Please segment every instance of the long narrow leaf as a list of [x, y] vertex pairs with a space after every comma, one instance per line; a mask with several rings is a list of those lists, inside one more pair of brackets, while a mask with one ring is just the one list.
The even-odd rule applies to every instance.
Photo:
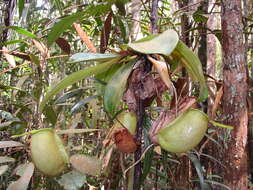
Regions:
[[104, 96], [104, 104], [105, 110], [113, 116], [115, 113], [116, 109], [119, 104], [127, 83], [127, 80], [132, 70], [132, 68], [134, 64], [136, 61], [136, 59], [134, 59], [121, 67], [112, 77], [109, 81], [105, 89]]
[[203, 73], [202, 66], [200, 61], [198, 57], [181, 41], [179, 41], [175, 49], [172, 53], [171, 55], [173, 59], [178, 59], [181, 64], [185, 67], [189, 75], [192, 79], [193, 81], [198, 82], [199, 82], [200, 86], [200, 90], [199, 101], [205, 101], [208, 95], [208, 90]]
[[141, 40], [133, 43], [128, 44], [128, 47], [134, 50], [135, 51], [146, 54], [162, 54], [168, 56], [169, 56], [176, 46], [177, 44], [179, 39], [177, 33], [173, 30], [167, 30], [162, 33], [156, 36], [153, 36], [153, 34], [149, 40], [149, 38], [145, 38], [146, 41]]
[[34, 164], [31, 162], [30, 162], [25, 169], [22, 176], [16, 181], [12, 183], [8, 186], [7, 190], [17, 190], [17, 189], [21, 190], [25, 190], [27, 189], [32, 176], [34, 171]]
[[65, 78], [61, 81], [46, 94], [44, 98], [40, 104], [39, 109], [41, 111], [43, 110], [47, 102], [55, 95], [66, 88], [67, 87], [85, 78], [105, 71], [108, 69], [114, 64], [119, 61], [120, 57], [118, 57], [114, 59], [107, 62], [102, 63], [92, 67], [86, 68], [77, 72], [73, 73]]
[[51, 46], [55, 40], [59, 38], [62, 33], [68, 28], [76, 21], [82, 17], [86, 12], [80, 12], [73, 14], [69, 16], [65, 17], [54, 25], [48, 35], [48, 40], [47, 38], [48, 46]]
[[198, 178], [199, 176], [199, 181], [201, 188], [201, 190], [211, 190], [210, 186], [204, 182], [204, 179], [202, 167], [200, 162], [198, 158], [193, 154], [189, 153], [190, 154], [187, 154], [189, 158], [192, 162], [195, 167], [195, 168], [197, 172]]
[[107, 61], [119, 56], [119, 54], [114, 54], [106, 53], [108, 54], [94, 53], [77, 53], [73, 55], [72, 55], [69, 60], [70, 63], [80, 62], [87, 61]]
[[93, 87], [88, 87], [86, 88], [80, 88], [72, 90], [66, 93], [65, 93], [57, 99], [54, 103], [57, 104], [61, 104], [66, 102], [68, 100], [66, 99], [72, 98], [78, 95], [83, 93], [85, 90], [90, 89]]
[[101, 131], [101, 129], [68, 129], [64, 130], [59, 130], [55, 132], [58, 134], [68, 134], [83, 133], [89, 133], [94, 132]]
[[88, 102], [89, 104], [92, 100], [97, 99], [98, 96], [96, 95], [92, 96], [91, 96], [82, 100], [77, 103], [72, 107], [70, 112], [71, 114], [75, 114], [81, 111], [85, 104], [86, 105]]
[[25, 0], [19, 0], [18, 3], [19, 19], [20, 18], [21, 18], [24, 7], [25, 3]]
[[32, 38], [37, 38], [36, 35], [20, 27], [14, 26], [10, 26], [7, 28], [9, 28], [16, 31], [18, 33], [26, 36]]

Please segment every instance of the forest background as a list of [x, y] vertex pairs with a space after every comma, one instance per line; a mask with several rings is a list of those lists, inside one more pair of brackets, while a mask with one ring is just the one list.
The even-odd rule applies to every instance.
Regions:
[[[5, 0], [0, 2], [0, 171], [0, 189], [109, 189], [225, 189], [238, 190], [253, 189], [252, 181], [253, 145], [253, 96], [252, 35], [253, 21], [252, 0], [179, 0], [172, 1], [162, 0], [111, 0], [101, 1], [77, 0], [73, 1], [67, 0]], [[209, 118], [218, 122], [233, 126], [233, 130], [222, 129], [210, 125], [204, 138], [197, 147], [185, 154], [179, 155], [167, 152], [152, 144], [148, 132], [154, 122], [165, 109], [172, 109], [176, 101], [170, 90], [166, 90], [147, 106], [138, 105], [136, 109], [138, 123], [140, 134], [136, 137], [139, 142], [139, 147], [135, 153], [122, 153], [114, 148], [107, 152], [105, 144], [108, 140], [108, 134], [114, 122], [105, 106], [104, 99], [104, 89], [109, 79], [102, 78], [92, 75], [88, 77], [76, 76], [71, 80], [66, 76], [89, 68], [113, 57], [115, 53], [126, 57], [132, 55], [126, 45], [149, 35], [161, 33], [170, 29], [176, 32], [182, 42], [197, 55], [202, 65], [205, 81], [208, 88], [208, 98], [204, 101], [196, 103], [196, 106], [207, 114]], [[74, 162], [57, 177], [47, 177], [35, 169], [31, 159], [30, 145], [31, 135], [13, 137], [39, 128], [55, 128], [62, 137], [70, 155], [82, 154], [100, 158], [106, 171], [99, 175], [86, 174], [76, 170], [82, 164], [94, 168], [98, 163]], [[198, 96], [199, 85], [192, 81], [187, 69], [171, 63], [169, 75], [178, 95]], [[45, 101], [45, 97], [65, 78], [63, 85]], [[129, 108], [126, 102], [121, 101], [117, 111]], [[146, 58], [148, 52], [136, 55]], [[120, 87], [119, 91], [123, 93], [125, 88]], [[118, 98], [108, 97], [114, 101]], [[40, 109], [42, 104], [45, 109]]]

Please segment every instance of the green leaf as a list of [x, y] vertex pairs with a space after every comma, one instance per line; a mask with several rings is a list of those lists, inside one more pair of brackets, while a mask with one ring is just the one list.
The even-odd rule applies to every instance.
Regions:
[[86, 175], [83, 174], [77, 171], [73, 170], [61, 176], [61, 178], [56, 181], [60, 184], [60, 185], [64, 187], [65, 190], [77, 190], [81, 188], [86, 182]]
[[119, 56], [119, 54], [111, 54], [107, 53], [109, 54], [93, 53], [77, 53], [73, 55], [72, 55], [69, 60], [70, 63], [72, 63], [86, 61], [107, 61]]
[[47, 105], [44, 110], [43, 113], [44, 114], [46, 118], [44, 118], [54, 126], [56, 124], [57, 120], [57, 115], [54, 110], [52, 106]]
[[177, 33], [173, 30], [171, 30], [169, 29], [160, 34], [156, 36], [152, 36], [150, 40], [146, 41], [141, 41], [128, 44], [129, 48], [133, 49], [135, 51], [146, 54], [157, 54], [170, 55], [172, 51], [173, 51], [177, 44], [179, 39]]
[[0, 117], [1, 119], [12, 120], [16, 117], [9, 112], [2, 110], [0, 110]]
[[127, 37], [129, 37], [129, 33], [130, 33], [128, 24], [124, 16], [123, 18], [117, 17], [113, 17], [116, 19], [114, 19], [117, 24], [118, 25], [120, 29], [120, 33], [122, 37], [124, 43], [128, 43], [129, 42], [129, 38]]
[[199, 160], [194, 154], [190, 153], [187, 154], [187, 155], [192, 162], [197, 172], [198, 178], [199, 176], [199, 181], [201, 188], [201, 190], [211, 190], [210, 186], [204, 182], [204, 178], [203, 173], [202, 166]]
[[112, 77], [117, 70], [123, 65], [121, 64], [116, 64], [111, 67], [111, 68], [106, 71], [95, 76], [96, 84], [95, 82], [95, 87], [97, 90], [98, 94], [103, 96], [104, 94], [105, 88], [108, 82]]
[[77, 103], [72, 107], [70, 112], [71, 114], [75, 114], [81, 111], [81, 110], [84, 106], [85, 105], [95, 99], [97, 99], [98, 96], [96, 95], [92, 96], [91, 96], [82, 100]]
[[111, 10], [112, 2], [113, 1], [103, 1], [100, 3], [94, 4], [92, 3], [88, 6], [86, 10], [86, 14], [88, 15], [97, 17], [104, 16]]
[[105, 71], [110, 68], [113, 64], [117, 63], [120, 59], [120, 57], [117, 57], [107, 62], [102, 63], [92, 67], [86, 68], [82, 70], [75, 72], [65, 78], [57, 84], [46, 94], [44, 98], [40, 104], [39, 109], [41, 111], [43, 110], [47, 102], [55, 95], [63, 90], [67, 87], [83, 79], [92, 75], [96, 75], [97, 74]]
[[142, 178], [141, 180], [143, 184], [145, 184], [145, 180], [147, 176], [150, 172], [150, 170], [151, 168], [154, 155], [154, 147], [152, 147], [146, 152], [143, 162], [143, 173]]
[[36, 35], [20, 27], [14, 26], [10, 26], [6, 28], [8, 28], [14, 30], [18, 33], [26, 36], [31, 38], [35, 39], [38, 37]]
[[159, 36], [159, 34], [151, 34], [147, 36], [134, 42], [135, 43], [145, 42], [150, 41], [155, 38]]
[[65, 17], [61, 20], [55, 24], [54, 25], [48, 35], [47, 42], [49, 47], [50, 46], [51, 46], [55, 40], [59, 38], [62, 33], [67, 29], [76, 21], [82, 18], [86, 12], [79, 12], [74, 14], [73, 14], [69, 16]]
[[218, 29], [214, 30], [212, 32], [216, 37], [219, 41], [221, 44], [222, 38], [222, 31]]
[[200, 101], [204, 101], [207, 99], [208, 95], [208, 88], [206, 84], [205, 79], [203, 74], [202, 65], [198, 57], [181, 41], [179, 41], [175, 49], [171, 55], [173, 59], [178, 60], [186, 69], [189, 75], [194, 82], [199, 82], [200, 86], [200, 94], [198, 100]]
[[24, 42], [24, 40], [20, 39], [22, 40], [12, 40], [4, 42], [3, 43], [5, 46], [13, 44], [18, 43]]
[[204, 14], [203, 10], [198, 10], [193, 13], [193, 18], [195, 22], [200, 23], [207, 22], [208, 18], [209, 17], [204, 16]]
[[89, 133], [99, 131], [101, 131], [101, 129], [68, 129], [64, 130], [57, 130], [56, 133], [59, 134], [68, 134], [83, 133]]
[[[143, 162], [143, 170], [141, 179], [141, 183], [144, 184], [147, 177], [150, 172], [154, 155], [154, 146], [152, 146], [145, 154], [145, 156]], [[148, 148], [152, 143], [149, 137], [149, 132], [151, 128], [152, 125], [151, 120], [146, 113], [144, 116], [143, 124], [144, 142], [144, 149]]]
[[125, 4], [129, 2], [126, 0], [116, 0], [115, 3], [115, 4], [119, 11], [118, 10], [119, 14], [122, 14], [120, 15], [125, 16], [126, 15]]
[[209, 121], [213, 126], [218, 127], [229, 129], [230, 129], [230, 130], [234, 128], [233, 126], [227, 125], [213, 121], [214, 120], [209, 120]]
[[123, 93], [125, 89], [126, 83], [127, 85], [127, 80], [132, 70], [133, 66], [136, 61], [136, 59], [135, 59], [131, 61], [122, 66], [119, 70], [117, 70], [109, 81], [106, 87], [105, 86], [104, 99], [104, 107], [107, 112], [113, 116], [115, 113], [117, 107], [120, 103]]
[[232, 189], [224, 184], [211, 180], [205, 180], [205, 182], [210, 183], [210, 184], [223, 187], [225, 189], [230, 190]]
[[19, 0], [18, 3], [19, 19], [20, 17], [21, 19], [22, 13], [24, 8], [25, 0]]
[[72, 98], [78, 95], [81, 95], [84, 91], [92, 88], [93, 87], [88, 87], [86, 88], [80, 88], [72, 90], [66, 93], [65, 93], [57, 99], [54, 103], [56, 104], [60, 104], [65, 103], [67, 99]]
[[0, 156], [0, 164], [8, 162], [14, 162], [15, 160], [15, 159], [10, 157], [4, 156]]

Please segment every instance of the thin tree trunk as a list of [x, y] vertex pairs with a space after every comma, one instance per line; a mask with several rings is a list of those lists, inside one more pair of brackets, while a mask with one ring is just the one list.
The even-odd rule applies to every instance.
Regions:
[[[191, 185], [190, 180], [192, 172], [191, 171], [191, 164], [189, 160], [186, 156], [184, 156], [180, 158], [180, 164], [177, 168], [176, 173], [177, 178], [176, 179], [176, 187], [180, 187], [182, 189], [191, 189]], [[190, 38], [190, 30], [191, 26], [189, 21], [189, 17], [185, 14], [184, 13], [181, 17], [181, 40], [189, 47], [191, 47], [192, 44]], [[185, 8], [183, 9], [186, 11], [188, 10], [189, 0], [181, 0], [183, 1], [178, 1], [178, 3], [179, 9]], [[186, 70], [184, 68], [182, 71], [183, 76], [187, 76]], [[189, 87], [188, 85], [187, 89]]]
[[140, 18], [141, 14], [140, 16], [141, 7], [142, 5], [140, 0], [132, 0], [131, 9], [132, 18], [133, 22], [132, 20], [132, 25], [130, 35], [131, 41], [134, 41], [138, 39], [141, 33], [140, 20]]
[[[13, 17], [15, 5], [16, 1], [14, 0], [8, 0], [10, 1], [5, 1], [6, 5], [6, 8], [4, 18], [4, 25], [7, 27], [11, 25], [12, 25], [13, 21]], [[9, 32], [9, 29], [7, 28], [5, 29], [4, 29], [0, 37], [0, 42], [3, 42], [7, 41]], [[0, 49], [2, 49], [2, 44], [0, 43]]]
[[[207, 31], [206, 26], [207, 28], [207, 23], [205, 22], [200, 22], [202, 23], [198, 24], [200, 39], [199, 41], [198, 56], [202, 64], [202, 67], [204, 71], [206, 71], [207, 61]], [[206, 14], [208, 11], [208, 3], [207, 1], [203, 1], [202, 3], [201, 1], [199, 8], [198, 6], [198, 10], [200, 10], [204, 13]], [[207, 104], [208, 104], [207, 100], [201, 104], [204, 112], [207, 112]]]
[[[208, 34], [207, 37], [207, 62], [206, 71], [208, 75], [214, 78], [216, 78], [216, 74], [215, 76], [216, 70], [216, 38], [214, 34]], [[211, 114], [215, 96], [216, 91], [216, 87], [215, 83], [216, 82], [211, 79], [209, 79], [207, 80], [209, 89], [208, 106], [208, 110], [207, 110], [209, 118], [213, 116]], [[211, 15], [210, 15], [207, 23], [207, 27], [211, 30], [215, 30], [216, 28], [216, 20], [215, 15], [211, 13]], [[210, 12], [216, 1], [217, 0], [209, 0], [209, 12]]]
[[235, 129], [230, 132], [231, 137], [228, 143], [228, 149], [223, 152], [223, 161], [227, 168], [223, 171], [224, 177], [224, 183], [231, 188], [231, 190], [247, 190], [247, 179], [248, 175], [247, 166], [247, 148], [246, 150], [247, 138], [248, 114], [246, 99], [247, 95], [247, 86], [246, 79], [247, 81], [245, 62], [245, 48], [243, 42], [243, 28], [242, 17], [241, 0], [223, 0], [222, 5], [222, 12], [221, 16], [222, 24], [222, 34], [223, 66], [224, 86], [223, 109], [223, 115], [227, 124], [233, 125]]
[[[190, 37], [189, 38], [190, 34], [191, 25], [190, 25], [188, 16], [185, 14], [184, 13], [181, 17], [181, 36], [182, 36], [181, 38], [184, 43], [189, 47], [191, 46]], [[178, 4], [180, 9], [188, 6], [188, 0], [184, 0], [182, 1], [178, 1]], [[185, 9], [186, 11], [188, 10], [186, 9]]]
[[[204, 70], [206, 70], [207, 56], [207, 31], [206, 26], [207, 28], [207, 24], [206, 22], [202, 22], [198, 25], [200, 38], [199, 43], [198, 56], [202, 64]], [[202, 1], [198, 9], [201, 10], [206, 14], [208, 11], [208, 2], [204, 1]]]

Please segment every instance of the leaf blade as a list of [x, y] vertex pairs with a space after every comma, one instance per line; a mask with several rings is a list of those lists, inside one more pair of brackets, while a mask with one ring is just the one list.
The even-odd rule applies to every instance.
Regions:
[[113, 116], [122, 96], [127, 82], [127, 80], [132, 70], [132, 68], [134, 64], [136, 61], [136, 59], [135, 59], [131, 61], [119, 68], [109, 81], [105, 88], [104, 95], [104, 106], [105, 110]]
[[198, 57], [181, 41], [179, 41], [175, 49], [172, 53], [172, 55], [171, 55], [173, 59], [179, 59], [181, 64], [185, 67], [192, 80], [196, 82], [199, 82], [200, 86], [200, 93], [198, 99], [201, 102], [206, 100], [208, 96], [208, 88], [206, 84], [203, 72], [201, 63]]
[[49, 48], [52, 45], [55, 40], [59, 38], [62, 33], [68, 28], [76, 21], [82, 17], [87, 12], [79, 12], [74, 14], [73, 14], [69, 16], [65, 17], [55, 24], [54, 25], [48, 35], [47, 41]]
[[6, 28], [9, 28], [15, 31], [20, 34], [24, 35], [31, 38], [35, 39], [38, 37], [36, 35], [20, 27], [16, 26], [10, 26]]
[[107, 53], [109, 54], [93, 53], [77, 53], [73, 55], [72, 55], [69, 60], [69, 63], [73, 63], [87, 61], [106, 61], [110, 60], [119, 56], [119, 54], [111, 54]]
[[65, 78], [61, 81], [48, 92], [43, 99], [40, 104], [39, 109], [41, 111], [43, 110], [45, 106], [47, 101], [51, 99], [54, 95], [58, 93], [67, 87], [89, 76], [97, 74], [105, 71], [118, 61], [120, 58], [121, 57], [116, 57], [116, 58], [107, 62], [102, 63], [98, 65], [81, 70], [74, 73], [73, 73]]
[[177, 45], [179, 39], [177, 33], [173, 30], [171, 30], [169, 29], [151, 39], [147, 41], [136, 42], [128, 44], [128, 47], [134, 50], [135, 51], [146, 54], [162, 54], [166, 56], [170, 55]]

